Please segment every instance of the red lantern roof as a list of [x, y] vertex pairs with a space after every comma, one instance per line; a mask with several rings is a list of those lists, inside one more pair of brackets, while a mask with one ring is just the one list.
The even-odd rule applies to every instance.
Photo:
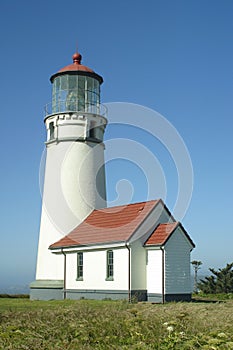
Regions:
[[94, 71], [88, 67], [81, 64], [81, 61], [82, 57], [80, 53], [77, 52], [72, 56], [73, 60], [73, 64], [71, 64], [59, 70], [59, 74], [60, 72], [73, 71], [83, 71], [87, 72], [94, 73]]
[[51, 76], [50, 80], [53, 84], [54, 77], [55, 78], [60, 75], [67, 74], [72, 74], [87, 75], [92, 77], [98, 80], [100, 84], [103, 82], [103, 78], [92, 70], [92, 69], [88, 67], [81, 64], [81, 61], [82, 57], [80, 53], [76, 52], [73, 56], [73, 63], [61, 69], [56, 73]]

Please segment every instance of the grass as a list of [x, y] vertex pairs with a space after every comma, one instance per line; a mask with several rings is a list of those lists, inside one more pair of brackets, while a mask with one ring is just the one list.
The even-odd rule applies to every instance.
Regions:
[[14, 349], [31, 350], [62, 350], [117, 349], [121, 350], [152, 349], [233, 349], [233, 299], [228, 299], [223, 302], [207, 302], [207, 300], [198, 300], [193, 303], [168, 303], [164, 305], [144, 303], [129, 304], [125, 301], [97, 301], [85, 300], [73, 301], [69, 300], [63, 301], [31, 301], [27, 299], [5, 298], [0, 298], [0, 350]]

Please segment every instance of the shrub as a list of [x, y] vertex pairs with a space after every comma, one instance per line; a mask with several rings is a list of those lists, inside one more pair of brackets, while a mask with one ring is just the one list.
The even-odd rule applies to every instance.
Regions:
[[213, 275], [205, 277], [205, 279], [201, 279], [199, 283], [198, 284], [198, 288], [204, 293], [210, 294], [212, 293], [216, 294], [217, 293], [233, 293], [233, 263], [229, 263], [231, 264], [227, 264], [225, 268], [220, 269], [216, 270], [212, 268], [209, 269], [212, 274]]

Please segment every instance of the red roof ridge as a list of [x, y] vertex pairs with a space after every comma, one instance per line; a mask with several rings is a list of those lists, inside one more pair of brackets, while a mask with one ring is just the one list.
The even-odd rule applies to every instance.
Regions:
[[105, 207], [97, 209], [93, 209], [93, 211], [100, 211], [112, 209], [119, 208], [127, 206], [131, 206], [140, 204], [142, 205], [148, 203], [162, 201], [160, 198], [159, 199], [155, 199], [147, 201], [140, 202], [128, 203], [115, 206], [111, 207]]

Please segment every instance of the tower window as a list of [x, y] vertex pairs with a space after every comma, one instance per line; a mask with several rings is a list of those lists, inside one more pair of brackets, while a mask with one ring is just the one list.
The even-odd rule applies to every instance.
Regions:
[[95, 128], [96, 123], [93, 121], [90, 122], [89, 137], [92, 138], [96, 138], [96, 126]]
[[52, 122], [50, 123], [49, 124], [49, 138], [50, 140], [54, 139], [54, 123]]
[[113, 252], [112, 250], [108, 250], [107, 253], [107, 257], [106, 255], [107, 261], [107, 273], [106, 280], [113, 280], [114, 272], [114, 259]]
[[81, 252], [77, 253], [77, 280], [83, 280], [83, 254], [84, 253]]

